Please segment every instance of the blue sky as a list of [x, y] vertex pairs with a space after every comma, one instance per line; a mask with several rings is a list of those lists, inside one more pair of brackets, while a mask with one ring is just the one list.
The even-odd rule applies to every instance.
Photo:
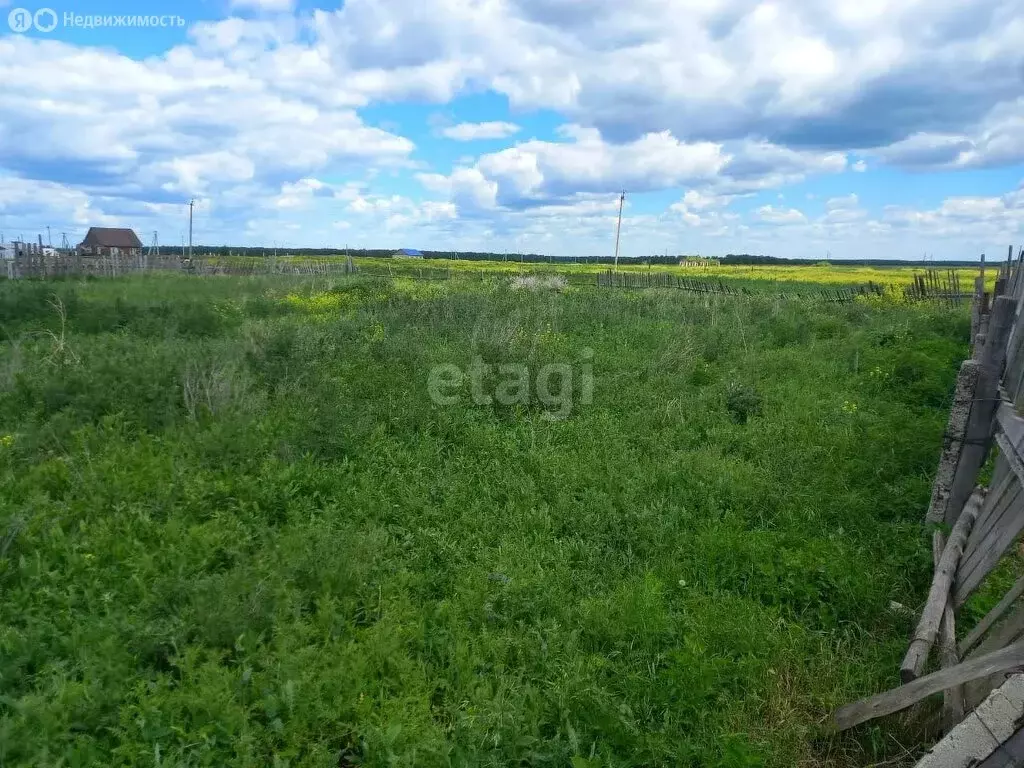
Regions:
[[[1024, 238], [1024, 21], [1018, 0], [806, 0], [800, 3], [741, 0], [353, 0], [343, 4], [298, 0], [152, 0], [143, 5], [116, 0], [51, 1], [60, 23], [52, 31], [14, 30], [7, 21], [23, 8], [35, 16], [44, 6], [16, 0], [0, 1], [0, 230], [6, 239], [64, 232], [76, 242], [90, 225], [131, 226], [145, 239], [177, 244], [187, 227], [185, 201], [196, 198], [196, 241], [213, 244], [533, 251], [569, 255], [611, 253], [619, 190], [627, 190], [622, 254], [750, 252], [804, 258], [973, 258], [983, 252], [996, 256]], [[143, 13], [157, 22], [142, 26], [111, 22]]]

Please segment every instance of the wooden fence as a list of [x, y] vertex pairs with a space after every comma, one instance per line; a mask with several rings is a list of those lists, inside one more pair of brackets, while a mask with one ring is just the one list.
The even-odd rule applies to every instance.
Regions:
[[[358, 268], [351, 258], [240, 258], [224, 257], [187, 259], [179, 256], [141, 253], [88, 256], [72, 251], [49, 251], [30, 243], [18, 250], [16, 257], [0, 262], [0, 275], [10, 279], [76, 276], [114, 277], [136, 274], [176, 272], [197, 275], [261, 276], [266, 275], [340, 276], [358, 273], [373, 277], [425, 280], [449, 280], [456, 276], [462, 279], [509, 279], [522, 272], [483, 270], [454, 271], [449, 267], [415, 266], [405, 259], [385, 269], [366, 270]], [[957, 306], [974, 294], [961, 292], [959, 277], [955, 270], [930, 270], [916, 276], [910, 286], [884, 285], [872, 282], [863, 285], [783, 291], [771, 290], [752, 290], [715, 279], [699, 279], [667, 271], [609, 271], [595, 273], [597, 287], [633, 289], [659, 288], [676, 289], [694, 293], [730, 296], [767, 295], [785, 299], [812, 299], [825, 302], [844, 303], [866, 295], [900, 295], [912, 301], [931, 301]], [[571, 285], [594, 285], [594, 273], [544, 270], [543, 275], [558, 275]]]
[[359, 271], [350, 257], [344, 260], [307, 258], [299, 259], [238, 259], [226, 258], [181, 260], [181, 270], [200, 275], [222, 275], [245, 276], [274, 275], [336, 276], [355, 274]]
[[870, 282], [864, 285], [802, 290], [777, 293], [766, 291], [753, 291], [744, 287], [737, 287], [719, 280], [696, 279], [668, 272], [639, 271], [621, 272], [609, 270], [597, 274], [597, 286], [608, 288], [644, 289], [651, 288], [676, 289], [695, 293], [731, 296], [765, 295], [776, 296], [780, 298], [809, 299], [840, 303], [854, 301], [858, 296], [883, 295], [892, 289], [880, 284]]
[[140, 254], [115, 254], [90, 256], [75, 252], [44, 252], [42, 248], [30, 247], [19, 249], [14, 258], [5, 260], [2, 274], [11, 279], [75, 276], [115, 277], [136, 274], [173, 272], [200, 275], [224, 275], [245, 276], [268, 275], [349, 275], [358, 271], [352, 259], [289, 259], [201, 258], [189, 259], [174, 255]]
[[961, 289], [959, 273], [952, 269], [942, 271], [935, 269], [928, 269], [923, 274], [915, 275], [912, 284], [905, 292], [907, 298], [919, 300], [935, 300], [951, 305], [959, 306], [963, 300], [973, 299], [973, 293], [964, 293]]
[[182, 267], [181, 259], [177, 257], [139, 254], [135, 255], [119, 254], [90, 256], [75, 252], [57, 251], [47, 252], [28, 243], [32, 247], [19, 248], [13, 258], [1, 261], [0, 274], [10, 279], [34, 278], [38, 279], [71, 276], [82, 276], [111, 277], [157, 271], [180, 271]]
[[[1024, 419], [1016, 412], [1024, 403], [1024, 273], [1021, 254], [1014, 263], [1011, 252], [1005, 265], [1001, 266], [993, 295], [985, 292], [984, 267], [975, 284], [972, 318], [972, 356], [960, 367], [941, 456], [925, 521], [932, 531], [933, 581], [900, 670], [903, 686], [840, 708], [833, 717], [838, 729], [847, 729], [871, 719], [901, 711], [934, 694], [943, 693], [942, 729], [949, 732], [1009, 676], [1024, 668], [1024, 577], [1019, 578], [990, 612], [974, 626], [958, 623], [959, 611], [1011, 549], [1024, 527]], [[985, 487], [980, 484], [982, 469], [994, 451], [992, 474]], [[934, 650], [938, 669], [925, 673]], [[958, 292], [955, 280], [938, 288]], [[926, 290], [936, 290], [935, 283], [927, 283]], [[988, 755], [973, 756], [979, 762]]]

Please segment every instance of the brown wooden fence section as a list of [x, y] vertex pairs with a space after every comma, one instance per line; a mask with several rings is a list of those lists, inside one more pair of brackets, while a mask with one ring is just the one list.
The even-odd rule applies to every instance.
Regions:
[[970, 300], [973, 296], [972, 292], [964, 293], [961, 288], [959, 273], [953, 269], [944, 270], [932, 269], [927, 269], [924, 273], [915, 275], [911, 286], [905, 290], [908, 298], [917, 300], [932, 299], [959, 306], [963, 300]]
[[[902, 685], [884, 693], [841, 707], [834, 715], [836, 728], [847, 729], [872, 719], [903, 710], [934, 694], [943, 693], [943, 731], [950, 731], [1011, 675], [1024, 669], [1024, 576], [1016, 581], [999, 603], [975, 626], [958, 625], [958, 611], [1000, 563], [1024, 529], [1024, 420], [1017, 412], [1024, 403], [1024, 281], [1023, 254], [1014, 261], [1010, 257], [999, 270], [994, 294], [985, 292], [984, 265], [975, 285], [972, 319], [972, 356], [961, 365], [948, 421], [946, 436], [925, 520], [932, 530], [933, 580], [900, 670]], [[925, 290], [959, 292], [955, 279], [943, 285], [926, 284]], [[979, 477], [992, 453], [992, 478], [982, 486]], [[989, 755], [973, 755], [977, 763]]]
[[[799, 299], [817, 299], [822, 301], [841, 303], [854, 301], [858, 296], [883, 295], [894, 289], [874, 282], [861, 285], [791, 291], [779, 293], [759, 290], [755, 291], [718, 280], [699, 279], [664, 271], [637, 271], [619, 272], [609, 270], [597, 273], [597, 286], [608, 288], [643, 289], [651, 288], [676, 289], [694, 293], [730, 296], [765, 295]], [[914, 298], [937, 298], [933, 295], [923, 294]]]

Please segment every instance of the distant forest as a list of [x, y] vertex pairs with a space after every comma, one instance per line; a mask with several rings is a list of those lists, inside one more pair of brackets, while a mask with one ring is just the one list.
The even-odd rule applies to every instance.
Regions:
[[[838, 259], [827, 262], [820, 259], [793, 259], [751, 254], [728, 254], [723, 257], [706, 257], [691, 255], [667, 255], [661, 254], [642, 257], [619, 257], [620, 264], [674, 265], [683, 260], [707, 260], [726, 265], [782, 265], [805, 266], [827, 263], [855, 266], [933, 266], [937, 267], [978, 266], [979, 260], [936, 261], [916, 259], [889, 260], [885, 259]], [[581, 263], [613, 264], [613, 256], [561, 256], [511, 253], [430, 251], [423, 250], [424, 258], [432, 260], [469, 260], [564, 264]], [[349, 249], [281, 248], [277, 251], [279, 256], [323, 257], [351, 255], [355, 257], [391, 258], [398, 249]], [[197, 245], [192, 248], [195, 256], [242, 257], [269, 257], [274, 255], [274, 248], [255, 247], [203, 246]], [[179, 247], [161, 247], [162, 253], [182, 255], [183, 249]]]

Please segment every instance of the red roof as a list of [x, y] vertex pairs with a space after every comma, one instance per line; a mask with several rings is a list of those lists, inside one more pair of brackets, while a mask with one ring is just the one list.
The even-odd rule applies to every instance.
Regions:
[[136, 234], [132, 229], [124, 228], [111, 228], [91, 227], [81, 245], [85, 247], [107, 247], [129, 249], [144, 247]]

